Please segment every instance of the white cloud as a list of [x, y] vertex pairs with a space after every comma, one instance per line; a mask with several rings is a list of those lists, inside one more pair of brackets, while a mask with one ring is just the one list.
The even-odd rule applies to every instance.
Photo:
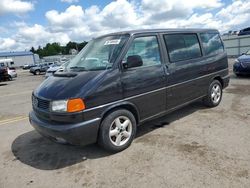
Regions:
[[48, 11], [45, 16], [48, 21], [48, 26], [43, 26], [38, 24], [28, 25], [24, 22], [15, 22], [14, 25], [17, 29], [16, 33], [5, 39], [1, 38], [2, 45], [0, 45], [0, 49], [4, 49], [3, 46], [7, 49], [28, 49], [32, 46], [44, 45], [49, 42], [59, 42], [65, 45], [69, 40], [78, 41], [88, 40], [100, 35], [112, 32], [124, 30], [150, 28], [214, 28], [218, 29], [222, 32], [237, 28], [238, 29], [248, 26], [250, 18], [250, 0], [234, 0], [228, 5], [224, 5], [221, 0], [211, 0], [207, 1], [193, 0], [192, 2], [184, 0], [142, 0], [140, 1], [118, 0], [110, 3], [101, 9], [100, 7], [94, 5], [85, 9], [81, 6], [71, 5], [64, 11], [52, 10]]
[[54, 10], [48, 11], [45, 15], [48, 20], [52, 26], [53, 25], [55, 28], [60, 29], [67, 29], [78, 26], [81, 24], [82, 24], [82, 20], [84, 15], [84, 12], [81, 6], [78, 6], [72, 5], [68, 8], [67, 8], [65, 12], [59, 13], [58, 11]]
[[13, 35], [9, 38], [0, 38], [0, 51], [9, 51], [11, 50], [16, 51], [20, 50], [21, 51], [25, 50], [29, 50], [32, 46], [36, 48], [40, 45], [41, 46], [45, 46], [47, 42], [48, 43], [58, 42], [63, 45], [64, 45], [69, 41], [71, 40], [68, 35], [67, 33], [61, 32], [51, 32], [50, 29], [38, 24], [33, 24], [35, 25], [29, 26], [23, 22], [19, 23], [16, 23], [14, 27], [17, 27], [18, 29], [17, 33]]
[[61, 2], [72, 3], [76, 3], [80, 1], [78, 0], [61, 0]]
[[20, 27], [17, 35], [16, 36], [19, 40], [25, 43], [31, 42], [32, 46], [43, 45], [44, 45], [49, 42], [51, 43], [55, 42], [59, 42], [63, 45], [65, 45], [70, 39], [66, 33], [58, 32], [54, 33], [49, 31], [48, 28], [42, 27], [44, 26], [36, 24], [33, 26], [28, 26]]
[[240, 28], [247, 26], [249, 27], [250, 13], [250, 0], [236, 0], [226, 7], [222, 8], [215, 16], [215, 18], [223, 21], [223, 28], [220, 29], [224, 31], [229, 30], [237, 30]]
[[11, 13], [17, 14], [20, 13], [25, 13], [34, 9], [34, 7], [33, 3], [25, 1], [19, 0], [1, 0], [0, 3], [0, 14]]
[[138, 24], [137, 19], [138, 19], [135, 6], [131, 3], [126, 0], [118, 0], [113, 2], [112, 2], [106, 6], [104, 8], [99, 14], [102, 18], [102, 25], [108, 27], [115, 28], [113, 27], [120, 28], [133, 27], [133, 26]]
[[142, 0], [141, 7], [141, 9], [143, 13], [144, 19], [144, 23], [149, 24], [155, 23], [156, 22], [177, 19], [182, 19], [186, 18], [191, 15], [194, 11], [194, 9], [204, 9], [204, 10], [217, 8], [222, 6], [222, 3], [218, 0], [203, 1], [199, 0], [194, 0], [190, 1], [184, 0], [170, 0], [172, 1], [166, 0]]
[[0, 38], [0, 50], [13, 49], [14, 49], [16, 42], [16, 41], [10, 38]]

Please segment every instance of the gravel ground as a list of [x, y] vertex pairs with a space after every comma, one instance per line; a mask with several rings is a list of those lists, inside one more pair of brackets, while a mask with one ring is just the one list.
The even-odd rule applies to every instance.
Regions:
[[[1, 83], [0, 90], [0, 188], [7, 187], [87, 187], [160, 187], [232, 187], [250, 187], [250, 77], [237, 78], [231, 73], [230, 86], [226, 89], [221, 103], [218, 107], [211, 109], [204, 107], [201, 102], [197, 102], [159, 119], [147, 123], [139, 127], [136, 139], [128, 149], [120, 153], [111, 155], [95, 145], [81, 147], [55, 144], [45, 139], [35, 132], [29, 123], [27, 115], [31, 108], [31, 92], [45, 78], [41, 75], [34, 76], [25, 71], [19, 70], [17, 80]], [[229, 66], [232, 67], [232, 59]]]

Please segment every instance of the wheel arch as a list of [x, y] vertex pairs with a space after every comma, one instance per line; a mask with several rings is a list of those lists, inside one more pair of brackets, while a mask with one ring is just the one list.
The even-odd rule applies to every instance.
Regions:
[[220, 83], [223, 89], [224, 87], [224, 83], [222, 77], [219, 75], [217, 75], [213, 77], [212, 82], [214, 80], [218, 80]]
[[139, 112], [136, 106], [132, 103], [125, 101], [127, 102], [118, 103], [120, 104], [115, 104], [109, 107], [102, 113], [101, 118], [102, 120], [101, 121], [111, 113], [116, 110], [120, 109], [124, 109], [130, 111], [134, 116], [137, 124], [139, 124], [140, 120]]

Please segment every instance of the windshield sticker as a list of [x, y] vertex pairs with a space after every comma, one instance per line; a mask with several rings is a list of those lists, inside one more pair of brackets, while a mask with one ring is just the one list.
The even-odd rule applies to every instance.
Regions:
[[119, 44], [121, 40], [119, 39], [115, 39], [113, 40], [109, 40], [104, 43], [104, 45], [115, 45]]

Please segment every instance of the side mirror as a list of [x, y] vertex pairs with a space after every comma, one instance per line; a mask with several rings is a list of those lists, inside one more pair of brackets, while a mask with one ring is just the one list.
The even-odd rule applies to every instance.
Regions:
[[127, 62], [123, 63], [124, 68], [129, 68], [142, 66], [143, 64], [143, 62], [141, 56], [137, 55], [131, 55], [133, 56], [128, 56], [126, 61]]

